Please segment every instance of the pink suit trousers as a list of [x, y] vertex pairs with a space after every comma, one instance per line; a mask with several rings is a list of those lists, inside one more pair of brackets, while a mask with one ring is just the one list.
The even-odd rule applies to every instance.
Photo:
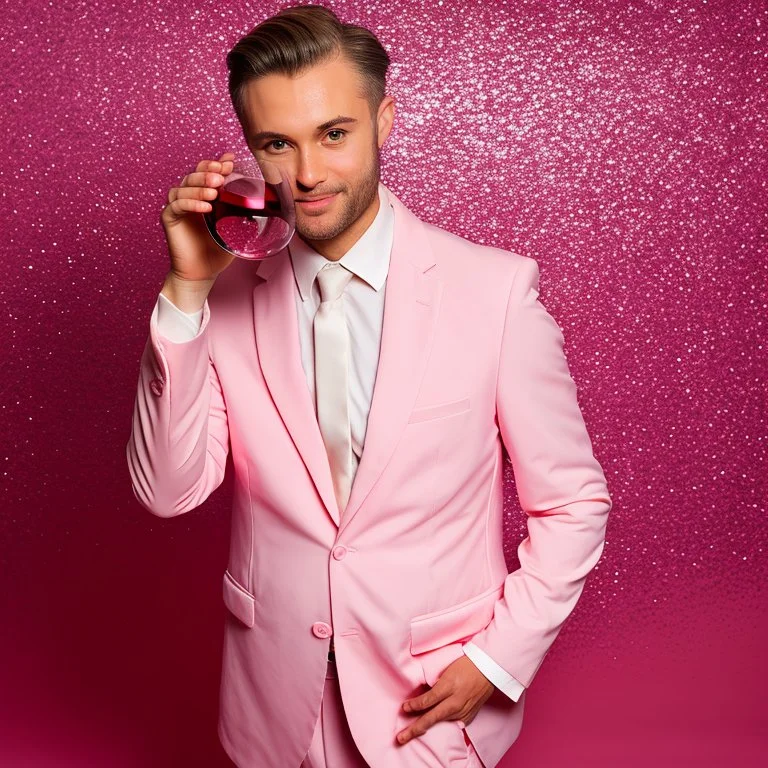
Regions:
[[[347, 722], [340, 691], [335, 663], [328, 660], [325, 684], [320, 712], [314, 731], [309, 750], [300, 768], [370, 768], [357, 748]], [[467, 760], [460, 768], [485, 768], [471, 743], [465, 736], [468, 751]]]

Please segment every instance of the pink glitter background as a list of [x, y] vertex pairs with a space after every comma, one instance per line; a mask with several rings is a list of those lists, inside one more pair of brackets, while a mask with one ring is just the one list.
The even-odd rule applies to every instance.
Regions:
[[[766, 384], [766, 2], [713, 0], [382, 2], [334, 2], [340, 18], [372, 28], [393, 58], [388, 88], [396, 101], [396, 125], [382, 153], [382, 179], [420, 217], [468, 238], [534, 256], [541, 267], [541, 299], [565, 331], [567, 355], [589, 431], [615, 500], [604, 555], [528, 694], [523, 732], [501, 767], [648, 768], [764, 765], [768, 748], [766, 701], [768, 630], [765, 500]], [[277, 2], [3, 2], [2, 60], [5, 137], [2, 166], [4, 282], [1, 292], [4, 347], [0, 624], [0, 764], [7, 766], [227, 766], [215, 732], [224, 611], [219, 582], [227, 557], [231, 476], [205, 505], [179, 520], [155, 519], [133, 499], [124, 456], [141, 354], [152, 308], [168, 265], [159, 214], [168, 190], [203, 157], [247, 152], [226, 93], [225, 53], [244, 32], [283, 6]], [[508, 464], [506, 545], [510, 570], [526, 526]]]

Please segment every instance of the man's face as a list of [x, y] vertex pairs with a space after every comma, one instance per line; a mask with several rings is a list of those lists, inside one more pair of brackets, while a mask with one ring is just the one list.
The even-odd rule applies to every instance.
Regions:
[[[268, 161], [283, 168], [291, 182], [296, 203], [296, 230], [307, 241], [322, 241], [337, 238], [374, 207], [377, 198], [380, 173], [379, 152], [391, 129], [393, 109], [391, 96], [382, 101], [375, 120], [371, 116], [368, 101], [361, 95], [362, 85], [358, 74], [351, 64], [341, 56], [329, 62], [317, 65], [294, 79], [280, 74], [272, 74], [250, 81], [245, 94], [248, 145], [257, 161]], [[302, 200], [332, 196], [317, 204], [305, 204]]]

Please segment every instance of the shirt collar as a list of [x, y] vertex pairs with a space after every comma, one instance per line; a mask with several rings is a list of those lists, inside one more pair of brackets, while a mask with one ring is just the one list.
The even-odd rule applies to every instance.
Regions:
[[[394, 211], [387, 197], [380, 181], [378, 187], [379, 209], [373, 221], [363, 234], [338, 262], [369, 284], [377, 291], [381, 289], [387, 277], [394, 232]], [[319, 270], [331, 261], [315, 250], [299, 237], [295, 232], [288, 245], [294, 273], [302, 300], [306, 301], [310, 296], [313, 283]]]

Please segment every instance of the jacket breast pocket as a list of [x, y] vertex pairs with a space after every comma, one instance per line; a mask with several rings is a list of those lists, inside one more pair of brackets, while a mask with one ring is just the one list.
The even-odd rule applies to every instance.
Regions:
[[229, 570], [225, 570], [223, 584], [223, 597], [225, 605], [242, 623], [249, 627], [253, 626], [255, 622], [255, 597], [238, 581], [233, 577]]
[[494, 606], [503, 593], [504, 581], [465, 601], [445, 609], [416, 616], [410, 620], [411, 652], [417, 654], [436, 649], [451, 643], [464, 642], [489, 625], [494, 615]]
[[408, 423], [413, 423], [441, 418], [465, 412], [470, 409], [470, 399], [467, 397], [445, 403], [422, 407], [414, 409], [409, 416]]

